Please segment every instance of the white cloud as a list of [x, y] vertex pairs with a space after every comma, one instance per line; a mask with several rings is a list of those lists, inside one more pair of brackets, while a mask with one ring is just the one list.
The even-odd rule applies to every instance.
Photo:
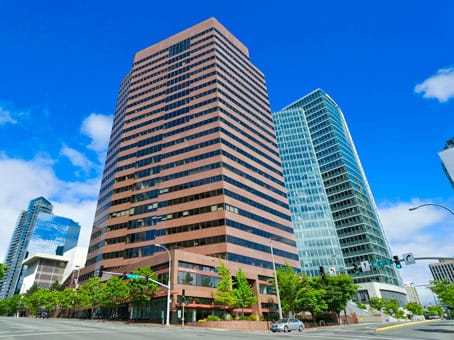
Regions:
[[[39, 153], [31, 160], [8, 157], [4, 150], [0, 150], [0, 201], [0, 252], [0, 263], [2, 262], [7, 251], [11, 236], [20, 213], [28, 208], [29, 201], [42, 195], [54, 205], [54, 214], [72, 219], [81, 225], [81, 229], [78, 246], [88, 248], [101, 180], [100, 176], [94, 177], [89, 177], [89, 171], [103, 163], [110, 133], [111, 125], [111, 117], [98, 114], [92, 114], [83, 121], [80, 131], [92, 140], [88, 148], [97, 152], [99, 164], [95, 164], [83, 153], [65, 145], [60, 149], [60, 154], [69, 159], [73, 166], [85, 170], [80, 181], [61, 180], [54, 171], [55, 162], [52, 156]], [[0, 123], [7, 118], [12, 121], [13, 115], [0, 107]], [[16, 117], [23, 113], [14, 113]]]
[[64, 145], [61, 149], [60, 154], [67, 157], [71, 162], [74, 166], [79, 167], [86, 173], [90, 172], [89, 171], [93, 166], [93, 164], [85, 155], [78, 151], [72, 148], [68, 147]]
[[90, 138], [91, 142], [87, 147], [99, 153], [103, 153], [107, 148], [111, 130], [112, 124], [112, 117], [100, 114], [92, 113], [82, 122], [81, 132]]
[[434, 98], [441, 102], [445, 102], [454, 97], [454, 67], [449, 68], [439, 69], [436, 74], [425, 80], [421, 83], [416, 85], [414, 89], [415, 93], [423, 93], [423, 98]]
[[[452, 233], [454, 226], [454, 216], [442, 208], [434, 206], [425, 206], [413, 211], [407, 210], [411, 207], [414, 207], [427, 202], [420, 202], [416, 201], [410, 202], [403, 202], [382, 204], [379, 208], [380, 217], [386, 234], [391, 245], [392, 255], [401, 255], [405, 253], [413, 253], [415, 257], [454, 257], [454, 250], [451, 244], [454, 244], [454, 233]], [[439, 262], [436, 260], [417, 260], [415, 265], [403, 265], [403, 269], [399, 270], [404, 282], [408, 284], [413, 283], [416, 285], [421, 299], [424, 304], [433, 304], [433, 295], [429, 289], [425, 287], [433, 277], [429, 269], [429, 264]]]
[[16, 124], [17, 122], [17, 120], [13, 118], [13, 116], [12, 112], [11, 112], [5, 108], [0, 106], [0, 125], [3, 125], [8, 123], [12, 124]]

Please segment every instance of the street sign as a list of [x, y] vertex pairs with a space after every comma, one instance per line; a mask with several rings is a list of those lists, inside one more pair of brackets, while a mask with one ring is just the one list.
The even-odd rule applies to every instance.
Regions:
[[371, 261], [370, 264], [373, 267], [378, 267], [387, 265], [392, 264], [395, 262], [391, 259], [380, 259], [382, 260]]
[[413, 253], [407, 253], [402, 255], [404, 260], [405, 264], [410, 265], [410, 264], [414, 264], [416, 263]]
[[137, 274], [131, 274], [133, 273], [129, 274], [126, 275], [128, 279], [136, 279], [141, 278], [141, 276]]
[[370, 261], [362, 261], [361, 263], [361, 267], [363, 272], [370, 271], [371, 271], [371, 266], [369, 262]]
[[334, 267], [329, 267], [329, 275], [332, 276], [336, 276], [336, 268]]

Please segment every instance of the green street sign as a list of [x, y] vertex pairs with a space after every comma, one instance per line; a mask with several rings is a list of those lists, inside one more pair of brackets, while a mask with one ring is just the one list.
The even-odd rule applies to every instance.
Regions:
[[371, 260], [370, 265], [374, 267], [378, 267], [388, 265], [393, 264], [394, 261], [391, 259], [382, 259], [380, 260], [372, 261]]

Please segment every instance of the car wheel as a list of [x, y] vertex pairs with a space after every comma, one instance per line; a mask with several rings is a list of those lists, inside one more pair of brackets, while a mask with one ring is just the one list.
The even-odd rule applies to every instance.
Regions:
[[285, 326], [284, 328], [284, 332], [289, 332], [289, 330], [288, 326]]
[[299, 326], [299, 332], [303, 332], [304, 328], [303, 326]]

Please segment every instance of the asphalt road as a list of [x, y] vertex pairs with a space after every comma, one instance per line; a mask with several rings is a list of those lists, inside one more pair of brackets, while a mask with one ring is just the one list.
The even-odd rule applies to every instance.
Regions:
[[56, 319], [47, 319], [0, 317], [0, 340], [7, 339], [59, 340], [66, 339], [126, 340], [133, 339], [174, 340], [184, 339], [189, 340], [214, 340], [249, 339], [253, 340], [297, 338], [313, 340], [361, 340], [366, 339], [389, 340], [417, 340], [421, 339], [436, 340], [454, 340], [454, 321], [445, 321], [441, 320], [425, 322], [399, 324], [395, 325], [387, 324], [360, 324], [343, 326], [327, 327], [312, 329], [308, 328], [304, 333], [295, 332], [287, 333], [255, 332], [233, 331], [218, 329], [204, 329], [176, 326], [165, 327], [160, 325], [144, 324], [128, 324], [124, 322], [109, 322], [86, 320]]

